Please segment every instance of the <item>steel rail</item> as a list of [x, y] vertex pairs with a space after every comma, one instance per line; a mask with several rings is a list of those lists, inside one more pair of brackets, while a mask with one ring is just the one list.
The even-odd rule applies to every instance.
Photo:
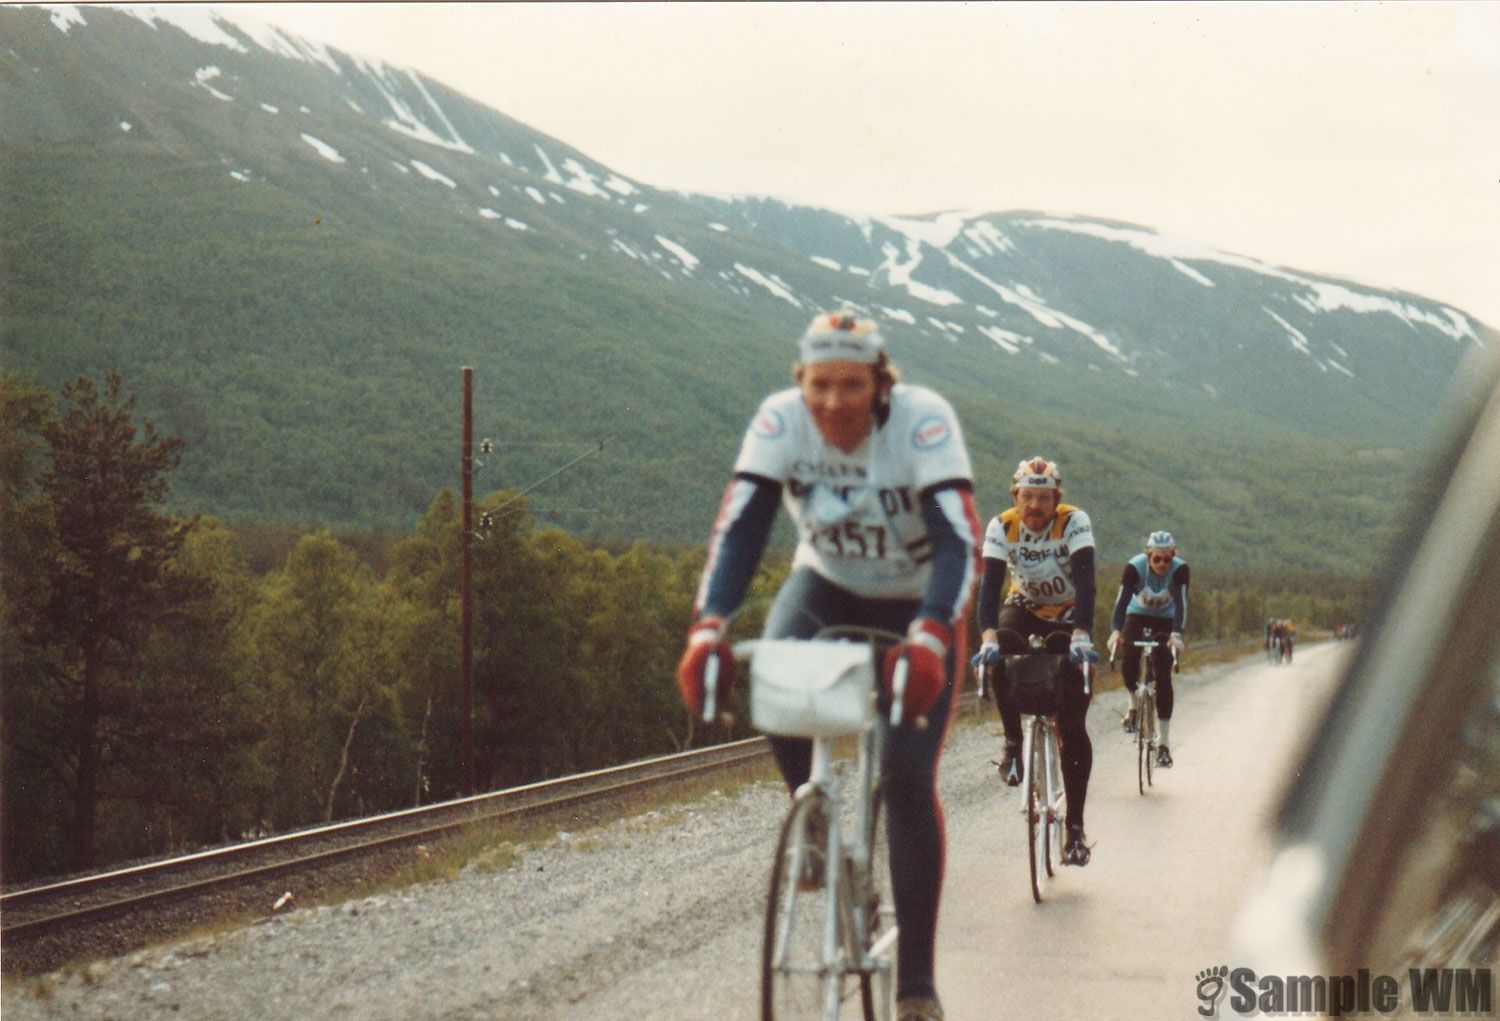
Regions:
[[[758, 737], [455, 800], [222, 847], [92, 875], [80, 876], [0, 895], [0, 935], [8, 938], [35, 933], [281, 873], [308, 869], [341, 859], [445, 835], [472, 826], [563, 809], [746, 764], [770, 757], [765, 738]], [[173, 877], [203, 866], [219, 870], [212, 875], [179, 881]], [[112, 891], [153, 882], [166, 885], [117, 897]], [[354, 838], [352, 843], [309, 851], [320, 843]], [[53, 911], [49, 906], [69, 899], [74, 907]], [[245, 864], [247, 859], [272, 854], [274, 860]], [[105, 897], [93, 904], [78, 904], [80, 897]], [[394, 832], [362, 837], [394, 826]]]

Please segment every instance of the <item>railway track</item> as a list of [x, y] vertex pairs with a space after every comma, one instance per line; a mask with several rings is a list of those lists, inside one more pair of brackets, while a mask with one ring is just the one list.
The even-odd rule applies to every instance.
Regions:
[[[772, 761], [765, 738], [757, 737], [412, 809], [348, 821], [0, 893], [0, 938], [7, 972], [37, 973], [77, 960], [122, 954], [195, 928], [268, 918], [287, 892], [304, 903], [324, 891], [352, 888], [396, 873], [436, 843], [476, 827], [514, 822], [540, 823], [601, 817], [637, 798], [654, 795], [678, 785], [763, 767]], [[973, 691], [960, 696], [959, 713], [973, 712], [979, 701]]]
[[573, 815], [704, 778], [730, 774], [771, 762], [765, 739], [758, 737], [413, 809], [311, 829], [5, 892], [0, 898], [0, 934], [7, 971], [37, 972], [78, 958], [121, 953], [185, 930], [229, 919], [267, 915], [281, 893], [296, 889], [307, 895], [393, 872], [433, 843], [478, 826]]

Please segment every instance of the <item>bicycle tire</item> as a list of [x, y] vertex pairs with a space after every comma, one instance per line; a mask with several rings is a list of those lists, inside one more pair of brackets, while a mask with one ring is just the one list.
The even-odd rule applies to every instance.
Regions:
[[[1044, 846], [1043, 858], [1046, 868], [1046, 875], [1050, 878], [1055, 876], [1054, 857], [1060, 858], [1062, 843], [1060, 832], [1054, 832], [1058, 826], [1056, 806], [1049, 802], [1045, 807], [1044, 834], [1043, 838]], [[1060, 784], [1060, 777], [1052, 775], [1059, 760], [1059, 752], [1049, 730], [1044, 729], [1043, 733], [1048, 734], [1047, 743], [1053, 752], [1054, 768], [1049, 770], [1049, 777]]]
[[1153, 763], [1156, 744], [1156, 713], [1155, 696], [1154, 691], [1147, 698], [1147, 715], [1149, 716], [1150, 738], [1145, 744], [1144, 761], [1145, 782], [1147, 787], [1153, 786]]
[[[838, 888], [830, 891], [826, 881], [816, 890], [799, 890], [795, 868], [799, 864], [797, 846], [804, 841], [809, 818], [815, 805], [826, 809], [820, 792], [815, 790], [809, 795], [796, 798], [782, 825], [772, 870], [766, 908], [761, 963], [761, 1021], [806, 1021], [810, 1018], [828, 1017], [831, 997], [842, 1003], [852, 992], [852, 975], [825, 973], [822, 958], [829, 897], [839, 895], [844, 886], [842, 869], [836, 871]], [[777, 961], [777, 948], [785, 941], [787, 956]]]
[[[877, 912], [873, 922], [866, 920], [869, 927], [863, 942], [866, 952], [885, 933], [888, 921], [890, 929], [895, 927], [893, 894], [890, 881], [889, 852], [881, 791], [877, 786], [872, 802], [870, 831], [868, 837], [871, 850], [870, 879], [876, 898]], [[860, 975], [861, 1004], [865, 1021], [895, 1021], [896, 952], [893, 944], [889, 969], [884, 976], [865, 974]]]
[[1146, 747], [1145, 747], [1147, 723], [1146, 716], [1146, 696], [1142, 694], [1137, 696], [1137, 722], [1136, 733], [1137, 755], [1137, 771], [1138, 791], [1140, 795], [1144, 795], [1146, 785], [1144, 771], [1145, 771]]
[[1040, 725], [1033, 721], [1031, 745], [1027, 763], [1026, 792], [1026, 807], [1028, 854], [1031, 891], [1035, 903], [1042, 903], [1038, 857], [1039, 851], [1045, 855], [1046, 826], [1040, 817], [1041, 807], [1038, 787], [1043, 783], [1040, 766], [1043, 755], [1040, 741], [1041, 731]]

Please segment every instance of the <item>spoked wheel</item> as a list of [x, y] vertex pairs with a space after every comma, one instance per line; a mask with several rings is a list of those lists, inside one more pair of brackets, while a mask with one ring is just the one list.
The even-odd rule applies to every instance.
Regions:
[[1153, 696], [1147, 700], [1146, 714], [1149, 718], [1150, 726], [1150, 739], [1144, 743], [1144, 773], [1146, 786], [1152, 786], [1153, 763], [1156, 733], [1156, 722], [1155, 701]]
[[1048, 828], [1043, 801], [1044, 793], [1042, 772], [1043, 764], [1043, 754], [1039, 735], [1034, 732], [1027, 764], [1026, 811], [1031, 890], [1035, 903], [1042, 901], [1040, 882], [1042, 874], [1050, 874], [1047, 858], [1049, 853], [1048, 844]]
[[1148, 724], [1146, 717], [1146, 700], [1141, 698], [1137, 716], [1136, 742], [1137, 740], [1138, 789], [1140, 794], [1144, 795], [1146, 784], [1146, 764], [1149, 752], [1149, 748], [1146, 737]]
[[[1063, 844], [1061, 825], [1061, 817], [1058, 813], [1058, 806], [1049, 801], [1045, 806], [1042, 822], [1044, 830], [1044, 851], [1043, 858], [1046, 868], [1046, 874], [1049, 878], [1055, 875], [1054, 863], [1059, 861]], [[1048, 770], [1048, 775], [1057, 790], [1060, 783], [1060, 776], [1056, 775], [1056, 759]], [[1042, 796], [1046, 797], [1046, 786], [1042, 787]]]
[[[890, 878], [889, 855], [883, 799], [877, 791], [872, 808], [873, 825], [870, 842], [872, 856], [868, 884], [862, 893], [866, 900], [866, 950], [876, 949], [872, 955], [887, 964], [873, 974], [860, 975], [860, 990], [864, 1021], [894, 1021], [896, 1006], [896, 938], [897, 932]], [[859, 886], [855, 886], [856, 893], [860, 894]]]
[[810, 833], [810, 818], [824, 811], [823, 798], [817, 794], [796, 799], [782, 826], [771, 877], [763, 938], [762, 969], [762, 1021], [806, 1021], [811, 1018], [836, 1018], [840, 1004], [854, 995], [857, 976], [827, 967], [824, 962], [825, 939], [834, 891], [829, 889], [825, 865], [826, 829], [820, 835]]

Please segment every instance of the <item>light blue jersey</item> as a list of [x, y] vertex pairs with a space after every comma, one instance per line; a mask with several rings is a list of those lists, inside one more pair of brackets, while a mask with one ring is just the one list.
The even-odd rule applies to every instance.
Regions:
[[1125, 570], [1112, 621], [1113, 629], [1122, 629], [1125, 616], [1134, 615], [1172, 621], [1172, 631], [1180, 632], [1184, 630], [1187, 614], [1188, 565], [1181, 558], [1174, 556], [1166, 573], [1161, 576], [1152, 571], [1146, 553], [1136, 555], [1130, 560]]

